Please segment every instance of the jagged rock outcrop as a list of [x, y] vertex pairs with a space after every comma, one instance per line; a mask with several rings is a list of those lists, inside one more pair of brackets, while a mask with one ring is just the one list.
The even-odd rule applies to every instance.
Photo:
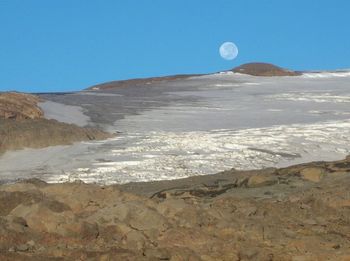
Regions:
[[[80, 183], [48, 184], [39, 180], [29, 180], [7, 185], [0, 185], [0, 260], [349, 260], [350, 256], [350, 197], [348, 191], [348, 185], [350, 181], [350, 158], [335, 162], [318, 162], [294, 166], [282, 169], [269, 169], [254, 171], [238, 171], [232, 170], [213, 175], [196, 177], [180, 180], [108, 186]], [[316, 169], [322, 171], [322, 179], [308, 179]]]
[[267, 63], [248, 63], [237, 67], [232, 70], [233, 72], [252, 75], [255, 76], [294, 76], [301, 75], [301, 73], [289, 70]]

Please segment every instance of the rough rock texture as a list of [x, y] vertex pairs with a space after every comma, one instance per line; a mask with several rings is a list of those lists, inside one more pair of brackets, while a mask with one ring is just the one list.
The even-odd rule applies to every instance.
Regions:
[[[257, 171], [228, 171], [215, 175], [189, 178], [181, 180], [108, 186], [104, 187], [80, 183], [60, 184], [47, 184], [38, 180], [29, 180], [14, 184], [0, 185], [0, 260], [296, 260], [350, 260], [350, 195], [348, 191], [348, 185], [350, 181], [350, 159], [340, 161], [304, 164], [282, 169], [268, 169]], [[304, 175], [306, 169], [322, 169], [322, 178], [317, 182], [305, 180]]]
[[255, 76], [293, 76], [302, 75], [298, 72], [297, 72], [281, 68], [272, 64], [266, 63], [247, 63], [233, 69], [234, 72], [252, 75]]
[[8, 92], [6, 93], [0, 93], [0, 118], [7, 119], [14, 119], [18, 120], [23, 119], [35, 119], [44, 117], [43, 111], [36, 105], [39, 101], [38, 97], [33, 95], [13, 92]]
[[106, 139], [112, 136], [112, 135], [97, 129], [89, 128], [82, 128], [75, 125], [58, 122], [54, 120], [48, 120], [43, 118], [43, 112], [37, 105], [39, 99], [37, 96], [20, 93], [2, 93], [0, 96], [0, 154], [8, 150], [15, 150], [27, 147], [34, 148], [40, 148], [55, 145], [64, 145], [79, 141], [101, 139]]

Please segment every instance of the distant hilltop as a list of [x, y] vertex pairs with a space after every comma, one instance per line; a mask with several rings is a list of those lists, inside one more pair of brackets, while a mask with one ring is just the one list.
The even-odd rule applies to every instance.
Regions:
[[299, 72], [294, 71], [282, 68], [272, 64], [266, 63], [260, 63], [256, 62], [258, 63], [247, 63], [232, 69], [233, 72], [251, 75], [254, 76], [297, 76], [302, 74]]
[[104, 83], [96, 85], [93, 86], [88, 88], [88, 90], [112, 89], [117, 88], [135, 86], [140, 86], [154, 84], [165, 82], [176, 81], [174, 80], [185, 79], [191, 77], [197, 76], [201, 76], [203, 74], [185, 74], [181, 75], [163, 76], [159, 77], [139, 78], [133, 79], [114, 81]]

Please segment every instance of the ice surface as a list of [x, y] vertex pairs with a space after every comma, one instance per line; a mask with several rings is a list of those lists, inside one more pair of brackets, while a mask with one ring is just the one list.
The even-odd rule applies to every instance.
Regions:
[[44, 111], [44, 114], [45, 118], [50, 119], [54, 119], [58, 121], [67, 123], [71, 124], [75, 124], [79, 126], [85, 126], [89, 124], [90, 118], [86, 115], [84, 113], [82, 108], [78, 106], [74, 106], [62, 104], [55, 102], [49, 101], [45, 101], [38, 104], [40, 108]]
[[[58, 146], [39, 150], [29, 149], [16, 152], [9, 152], [0, 158], [0, 174], [2, 179], [38, 177], [50, 182], [62, 182], [80, 179], [86, 182], [94, 182], [106, 184], [181, 178], [195, 175], [210, 174], [231, 168], [248, 169], [285, 166], [312, 160], [332, 160], [339, 159], [350, 153], [350, 74], [346, 72], [324, 73], [294, 77], [254, 77], [230, 73], [221, 73], [212, 75], [197, 77], [163, 86], [151, 86], [144, 89], [136, 88], [134, 93], [127, 93], [125, 89], [96, 95], [105, 106], [104, 117], [109, 119], [127, 107], [123, 114], [123, 118], [118, 118], [108, 129], [121, 132], [116, 138], [104, 141], [79, 143], [72, 146]], [[76, 94], [74, 100], [77, 106], [84, 106], [92, 94]], [[83, 109], [88, 113], [96, 113], [95, 109], [89, 105]], [[146, 96], [148, 92], [153, 92], [151, 96]]]

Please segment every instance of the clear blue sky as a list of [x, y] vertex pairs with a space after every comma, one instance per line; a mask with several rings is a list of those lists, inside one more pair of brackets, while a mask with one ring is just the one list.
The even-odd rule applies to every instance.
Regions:
[[[186, 73], [206, 73], [229, 69], [243, 63], [253, 61], [265, 61], [296, 70], [350, 68], [350, 1], [342, 0], [214, 0], [70, 0], [0, 0], [0, 91], [13, 90], [32, 92], [79, 90], [98, 83], [112, 80]], [[234, 41], [239, 49], [238, 58], [232, 61], [225, 61], [218, 54], [219, 45], [225, 41]]]

